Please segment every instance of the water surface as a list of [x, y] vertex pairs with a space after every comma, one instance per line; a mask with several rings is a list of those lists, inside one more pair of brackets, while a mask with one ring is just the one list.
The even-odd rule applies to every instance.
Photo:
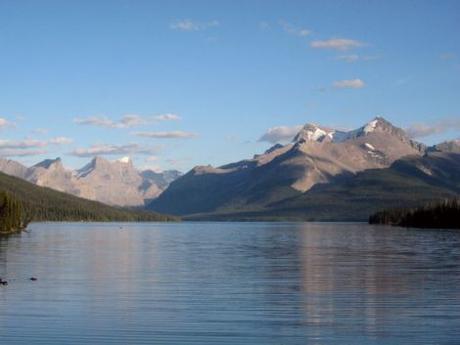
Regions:
[[[416, 230], [370, 226], [363, 224], [271, 223], [89, 224], [79, 223], [31, 224], [31, 232], [0, 240], [0, 277], [9, 280], [9, 286], [0, 287], [0, 344], [281, 344], [338, 344], [342, 345], [383, 344], [460, 344], [460, 232], [441, 230]], [[35, 283], [28, 279], [33, 276], [39, 278]]]

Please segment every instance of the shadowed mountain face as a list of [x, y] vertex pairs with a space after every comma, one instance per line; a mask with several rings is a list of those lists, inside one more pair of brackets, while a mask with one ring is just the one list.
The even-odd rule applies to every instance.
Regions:
[[[100, 157], [95, 157], [92, 161], [77, 171], [73, 171], [65, 169], [60, 158], [53, 160], [47, 159], [29, 168], [25, 167], [14, 161], [0, 159], [0, 171], [10, 175], [22, 178], [37, 185], [47, 187], [87, 199], [99, 201], [110, 205], [125, 206], [143, 206], [145, 199], [153, 199], [163, 192], [172, 180], [181, 174], [176, 171], [168, 171], [157, 173], [148, 170], [141, 172], [136, 169], [130, 160], [126, 158], [116, 161], [109, 161]], [[156, 179], [149, 178], [151, 174], [156, 175]]]
[[[343, 212], [331, 211], [329, 219], [364, 219], [369, 215], [366, 207], [362, 212], [357, 203], [350, 205], [341, 202], [348, 192], [347, 186], [367, 171], [371, 171], [382, 176], [375, 189], [371, 184], [367, 184], [368, 190], [375, 190], [374, 198], [378, 197], [378, 188], [388, 188], [386, 176], [404, 176], [396, 167], [407, 165], [416, 171], [425, 174], [419, 166], [426, 163], [437, 177], [449, 170], [450, 163], [442, 164], [447, 158], [440, 159], [438, 164], [431, 166], [437, 154], [433, 152], [426, 158], [427, 147], [410, 139], [403, 130], [394, 126], [383, 118], [378, 117], [362, 127], [349, 132], [339, 131], [310, 124], [305, 125], [289, 145], [276, 145], [264, 153], [251, 159], [215, 168], [208, 166], [197, 167], [172, 183], [166, 191], [148, 205], [149, 209], [180, 215], [200, 215], [197, 217], [248, 218], [255, 216], [277, 216], [292, 218], [300, 218], [325, 219], [332, 204], [342, 205]], [[446, 149], [445, 145], [434, 150], [441, 154], [445, 154]], [[340, 186], [340, 193], [335, 193], [327, 187]], [[366, 190], [363, 186], [361, 200], [368, 200]], [[323, 217], [319, 217], [318, 209], [313, 206], [321, 204]], [[315, 198], [324, 198], [325, 202], [319, 204]], [[314, 211], [309, 213], [304, 211], [309, 207]], [[412, 157], [408, 160], [398, 161], [404, 157]], [[405, 185], [405, 181], [397, 179], [398, 183]], [[442, 196], [449, 191], [443, 189]], [[443, 178], [437, 178], [436, 185]], [[334, 195], [334, 199], [326, 194]], [[454, 161], [458, 158], [453, 156]]]
[[305, 193], [269, 205], [259, 214], [253, 216], [257, 217], [265, 217], [270, 214], [282, 218], [290, 218], [316, 220], [367, 220], [370, 215], [382, 209], [401, 207], [412, 207], [419, 206], [434, 200], [449, 199], [460, 195], [460, 154], [447, 152], [430, 152], [423, 156], [407, 156], [394, 162], [389, 168], [365, 170], [347, 178], [338, 178], [326, 184], [318, 184]]

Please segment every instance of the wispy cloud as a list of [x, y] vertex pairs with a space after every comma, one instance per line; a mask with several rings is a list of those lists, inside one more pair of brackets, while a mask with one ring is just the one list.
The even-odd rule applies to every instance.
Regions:
[[70, 154], [74, 156], [81, 157], [91, 157], [99, 155], [132, 155], [136, 154], [147, 155], [153, 155], [158, 153], [160, 148], [158, 147], [146, 147], [135, 144], [118, 145], [110, 144], [99, 144], [97, 145], [93, 145], [87, 148], [78, 148], [71, 152]]
[[4, 157], [23, 156], [30, 156], [42, 154], [47, 153], [47, 148], [52, 145], [57, 145], [57, 146], [70, 144], [73, 140], [69, 138], [65, 137], [58, 137], [47, 140], [26, 139], [22, 140], [0, 140], [0, 156]]
[[176, 121], [182, 119], [178, 114], [167, 113], [153, 116], [143, 116], [135, 114], [127, 114], [123, 116], [120, 120], [113, 120], [105, 116], [93, 116], [82, 118], [75, 118], [74, 122], [79, 125], [85, 125], [116, 129], [130, 128], [144, 125], [162, 121]]
[[2, 117], [0, 117], [0, 129], [8, 127], [14, 126], [14, 123]]
[[457, 58], [456, 54], [452, 53], [442, 53], [444, 54], [440, 54], [440, 56], [439, 56], [441, 60], [453, 60]]
[[408, 135], [414, 138], [421, 138], [429, 136], [435, 134], [441, 134], [451, 130], [460, 130], [460, 118], [445, 118], [430, 124], [424, 123], [416, 123], [405, 129]]
[[349, 80], [343, 80], [335, 81], [333, 82], [333, 86], [334, 88], [343, 89], [359, 89], [365, 87], [365, 82], [360, 79], [351, 79]]
[[330, 49], [342, 51], [351, 50], [349, 49], [360, 47], [364, 45], [365, 44], [361, 42], [356, 40], [343, 38], [331, 38], [333, 39], [323, 40], [316, 40], [311, 42], [310, 45], [312, 48], [321, 49]]
[[260, 30], [268, 30], [270, 28], [270, 24], [266, 21], [260, 21], [258, 24]]
[[31, 133], [36, 134], [43, 135], [48, 134], [49, 130], [44, 128], [37, 128], [31, 131], [33, 132]]
[[286, 33], [297, 36], [304, 37], [305, 37], [311, 34], [311, 31], [307, 29], [294, 26], [294, 25], [286, 21], [282, 20], [280, 20], [279, 23], [282, 28]]
[[79, 125], [86, 125], [102, 127], [111, 128], [118, 128], [121, 124], [114, 121], [106, 117], [102, 116], [89, 116], [91, 117], [81, 118], [76, 118], [75, 117], [74, 122]]
[[23, 149], [19, 148], [15, 149], [4, 149], [0, 148], [0, 157], [19, 157], [36, 156], [48, 153], [48, 151], [46, 150], [39, 150]]
[[74, 141], [70, 138], [64, 137], [58, 137], [47, 140], [26, 139], [17, 141], [15, 140], [0, 140], [0, 149], [5, 148], [9, 148], [13, 149], [18, 148], [31, 148], [46, 147], [50, 145], [64, 145], [69, 144]]
[[181, 119], [181, 118], [179, 115], [171, 113], [166, 113], [168, 114], [163, 114], [155, 116], [154, 117], [155, 120], [160, 121], [177, 121]]
[[340, 55], [336, 57], [336, 60], [339, 60], [344, 61], [348, 63], [354, 63], [360, 61], [369, 61], [379, 59], [379, 56], [376, 55], [372, 56], [364, 56], [356, 54], [350, 54], [346, 55]]
[[45, 147], [49, 145], [48, 141], [37, 140], [31, 139], [27, 139], [18, 141], [10, 140], [0, 140], [0, 149], [13, 149], [22, 148], [20, 149], [30, 148]]
[[187, 32], [200, 31], [219, 26], [220, 25], [219, 21], [215, 20], [208, 21], [206, 22], [194, 21], [190, 19], [182, 19], [184, 20], [179, 20], [171, 23], [170, 26], [171, 29], [181, 31]]
[[73, 143], [73, 139], [67, 137], [59, 136], [61, 137], [56, 137], [49, 140], [50, 145], [51, 144], [58, 145], [68, 145], [72, 143]]
[[160, 139], [188, 139], [197, 137], [196, 133], [191, 132], [181, 131], [151, 131], [149, 132], [140, 132], [132, 133], [135, 135], [141, 137]]
[[298, 132], [303, 128], [300, 124], [295, 126], [278, 126], [270, 128], [257, 140], [260, 142], [268, 142], [273, 144], [292, 140]]

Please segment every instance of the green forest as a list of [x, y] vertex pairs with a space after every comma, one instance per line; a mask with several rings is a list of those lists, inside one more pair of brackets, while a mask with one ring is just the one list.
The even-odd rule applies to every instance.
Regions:
[[177, 221], [179, 218], [141, 210], [109, 206], [95, 201], [91, 201], [47, 188], [38, 186], [18, 178], [6, 174], [0, 173], [0, 193], [9, 195], [9, 197], [17, 203], [21, 214], [22, 220], [41, 221]]
[[25, 217], [25, 214], [21, 203], [6, 192], [0, 192], [0, 234], [8, 234], [18, 232], [22, 230], [27, 227], [28, 221]]
[[376, 213], [369, 218], [369, 224], [383, 224], [407, 227], [428, 228], [445, 228], [460, 229], [460, 199], [451, 199], [442, 201], [434, 202], [421, 207], [408, 209], [392, 209], [386, 210]]

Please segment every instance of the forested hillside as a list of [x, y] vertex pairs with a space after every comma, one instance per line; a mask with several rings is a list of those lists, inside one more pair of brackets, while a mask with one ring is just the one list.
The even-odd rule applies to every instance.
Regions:
[[7, 192], [22, 204], [25, 216], [35, 221], [166, 221], [177, 220], [177, 218], [146, 211], [126, 209], [113, 207], [97, 202], [91, 201], [60, 192], [47, 188], [37, 186], [33, 184], [12, 176], [0, 173], [0, 192]]
[[440, 202], [431, 203], [421, 207], [410, 209], [390, 209], [379, 212], [371, 216], [369, 220], [369, 224], [379, 224], [394, 225], [408, 227], [431, 228], [443, 228], [460, 229], [460, 199], [453, 199]]
[[25, 216], [23, 208], [21, 203], [9, 194], [5, 192], [0, 192], [0, 235], [9, 234], [23, 230], [27, 226], [28, 220]]

